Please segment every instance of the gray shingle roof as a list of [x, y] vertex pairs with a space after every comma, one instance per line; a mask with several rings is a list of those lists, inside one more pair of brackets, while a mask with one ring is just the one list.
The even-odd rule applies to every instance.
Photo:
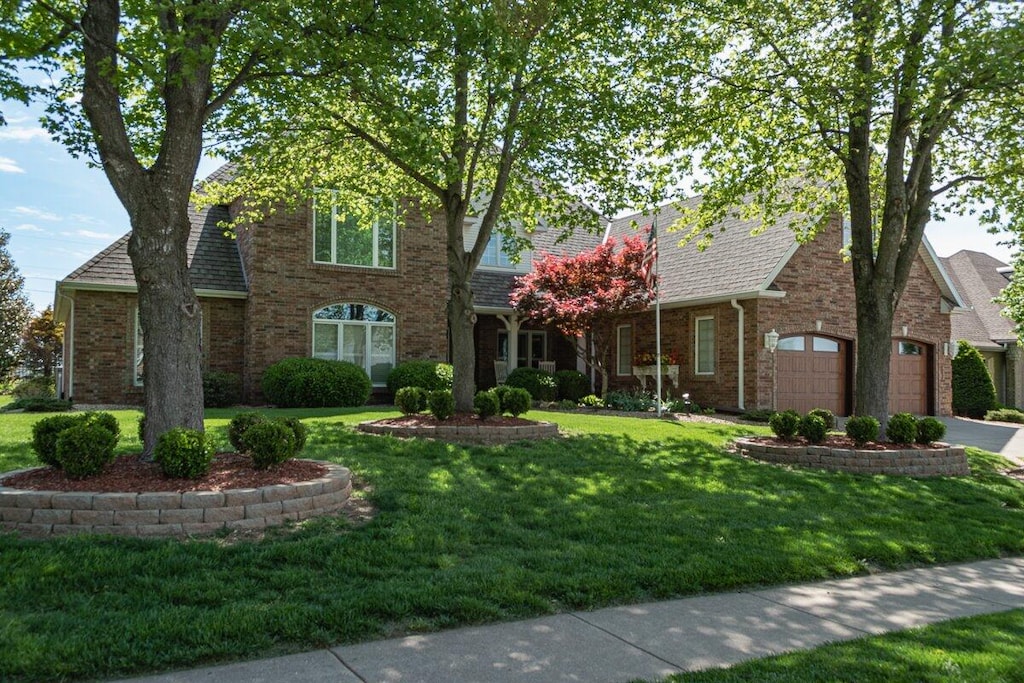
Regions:
[[[753, 237], [750, 232], [760, 226], [760, 221], [729, 217], [719, 225], [724, 231], [717, 232], [710, 246], [705, 251], [699, 251], [695, 240], [683, 246], [678, 245], [684, 232], [667, 232], [666, 228], [680, 219], [681, 213], [675, 204], [660, 207], [657, 218], [659, 238], [658, 242], [660, 290], [662, 303], [679, 303], [713, 297], [728, 297], [768, 288], [778, 269], [791, 254], [796, 244], [795, 233], [789, 228], [795, 216], [788, 216]], [[652, 223], [652, 215], [636, 214], [612, 221], [608, 235], [619, 240], [626, 236], [643, 233]], [[684, 208], [692, 207], [700, 198], [692, 198], [681, 203]]]
[[[187, 255], [191, 280], [196, 289], [246, 294], [247, 289], [236, 241], [224, 235], [217, 223], [228, 219], [227, 208], [222, 206], [207, 207], [200, 211], [190, 206], [189, 215], [191, 230], [187, 246]], [[129, 234], [121, 238], [70, 274], [60, 283], [65, 286], [86, 285], [105, 287], [135, 287], [136, 283], [127, 250]]]
[[996, 269], [1008, 267], [1005, 263], [985, 253], [967, 250], [962, 250], [942, 260], [947, 272], [970, 310], [951, 315], [952, 334], [954, 339], [964, 339], [981, 348], [995, 348], [999, 343], [1015, 341], [1016, 337], [1013, 331], [1013, 322], [1000, 314], [1001, 306], [991, 301], [1008, 285], [1008, 278]]

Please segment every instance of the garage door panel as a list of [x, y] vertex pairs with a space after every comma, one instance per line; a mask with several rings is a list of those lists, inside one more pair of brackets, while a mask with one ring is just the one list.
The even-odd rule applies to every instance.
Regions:
[[785, 338], [776, 352], [777, 374], [777, 404], [780, 410], [791, 409], [806, 412], [815, 408], [825, 408], [837, 414], [846, 414], [845, 401], [846, 373], [844, 347], [844, 341], [811, 335]]
[[894, 340], [890, 368], [890, 413], [907, 412], [920, 415], [929, 414], [930, 381], [929, 383], [931, 347], [904, 340]]

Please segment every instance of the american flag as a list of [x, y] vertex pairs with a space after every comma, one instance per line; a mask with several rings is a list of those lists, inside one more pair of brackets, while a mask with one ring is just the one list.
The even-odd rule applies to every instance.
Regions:
[[656, 266], [658, 257], [657, 244], [657, 227], [655, 219], [650, 228], [647, 243], [641, 264], [641, 271], [648, 288], [656, 288], [657, 280]]

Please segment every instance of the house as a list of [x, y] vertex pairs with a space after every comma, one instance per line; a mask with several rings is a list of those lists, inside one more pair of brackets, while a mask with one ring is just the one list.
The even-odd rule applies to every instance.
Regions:
[[[401, 360], [449, 358], [446, 312], [448, 290], [444, 220], [406, 205], [399, 219], [359, 225], [335, 207], [319, 209], [311, 202], [296, 212], [279, 212], [229, 238], [218, 224], [236, 215], [241, 203], [192, 211], [188, 254], [189, 272], [202, 309], [203, 370], [229, 372], [241, 376], [244, 401], [261, 402], [260, 380], [264, 369], [285, 357], [305, 356], [350, 360], [365, 368], [376, 390], [383, 391], [390, 369]], [[136, 286], [127, 250], [127, 234], [56, 284], [56, 318], [66, 324], [64, 348], [65, 370], [59, 393], [83, 404], [139, 404], [143, 401], [144, 353], [137, 312]], [[577, 368], [575, 348], [553, 331], [523, 324], [509, 315], [508, 295], [514, 275], [530, 269], [532, 253], [521, 253], [518, 264], [504, 251], [500, 237], [493, 238], [472, 281], [477, 303], [477, 383], [482, 387], [495, 385], [495, 360], [503, 358], [508, 366], [553, 363], [559, 368]], [[572, 254], [600, 243], [601, 236], [580, 231], [563, 244], [556, 244], [560, 231], [541, 224], [532, 238], [536, 250]], [[466, 221], [466, 245], [476, 238], [477, 218]], [[232, 171], [226, 166], [210, 178], [222, 177]]]
[[952, 317], [952, 339], [966, 340], [981, 352], [996, 389], [997, 399], [1001, 405], [1024, 407], [1024, 352], [1018, 343], [1013, 321], [1001, 315], [1002, 307], [993, 301], [1006, 286], [1013, 271], [1012, 267], [985, 253], [968, 250], [962, 250], [942, 261], [954, 284], [967, 305], [967, 310]]
[[[800, 245], [786, 217], [757, 235], [749, 234], [760, 222], [729, 217], [706, 250], [700, 251], [694, 242], [680, 247], [676, 235], [663, 235], [659, 241], [659, 261], [662, 353], [678, 359], [677, 383], [665, 382], [673, 396], [686, 392], [698, 404], [738, 410], [761, 408], [808, 410], [819, 407], [847, 416], [853, 409], [854, 371], [857, 361], [855, 298], [851, 265], [844, 258], [844, 223], [836, 217], [814, 240]], [[925, 239], [921, 247], [893, 321], [889, 411], [948, 415], [951, 411], [951, 312], [964, 306], [940, 260]], [[625, 319], [617, 327], [612, 387], [635, 387], [634, 360], [639, 354], [653, 354], [655, 321], [650, 311]], [[619, 237], [651, 223], [651, 217], [634, 215], [611, 222], [608, 235]], [[670, 225], [680, 218], [679, 210], [668, 205], [659, 211], [659, 225]]]

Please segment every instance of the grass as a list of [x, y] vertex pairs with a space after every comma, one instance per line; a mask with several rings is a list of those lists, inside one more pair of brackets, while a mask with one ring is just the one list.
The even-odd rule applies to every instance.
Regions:
[[[61, 680], [116, 676], [289, 652], [407, 633], [752, 586], [760, 586], [1024, 552], [1024, 484], [999, 475], [1000, 457], [969, 448], [974, 477], [921, 479], [791, 470], [746, 461], [721, 451], [728, 438], [765, 429], [579, 414], [532, 412], [531, 417], [558, 421], [568, 438], [495, 447], [471, 447], [361, 435], [350, 428], [358, 421], [397, 414], [384, 408], [269, 412], [301, 416], [312, 434], [304, 456], [343, 463], [369, 486], [379, 515], [357, 529], [338, 519], [312, 520], [293, 533], [271, 533], [262, 541], [229, 544], [218, 538], [180, 541], [107, 538], [65, 538], [41, 541], [0, 534], [0, 680]], [[0, 472], [33, 463], [27, 443], [36, 415], [0, 415]], [[124, 452], [136, 451], [135, 411], [118, 411]], [[224, 443], [231, 410], [208, 411], [207, 428]]]
[[671, 683], [753, 683], [772, 682], [829, 683], [838, 682], [861, 683], [928, 683], [973, 681], [995, 683], [1024, 680], [1021, 664], [1024, 660], [1024, 609], [954, 620], [931, 626], [825, 646], [813, 650], [751, 661], [730, 668], [676, 675], [666, 679]]

